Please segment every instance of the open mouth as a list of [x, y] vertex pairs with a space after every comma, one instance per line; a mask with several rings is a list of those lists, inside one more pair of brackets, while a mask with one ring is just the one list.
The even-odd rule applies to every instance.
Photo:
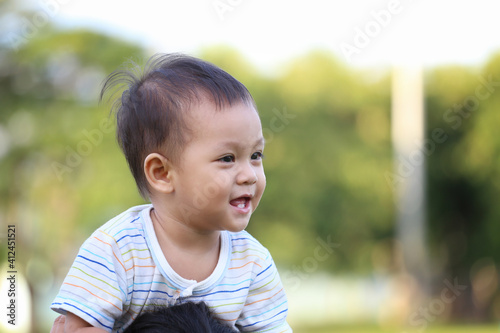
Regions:
[[249, 207], [250, 197], [248, 196], [243, 196], [239, 197], [230, 201], [230, 204], [235, 207], [240, 209], [244, 209]]

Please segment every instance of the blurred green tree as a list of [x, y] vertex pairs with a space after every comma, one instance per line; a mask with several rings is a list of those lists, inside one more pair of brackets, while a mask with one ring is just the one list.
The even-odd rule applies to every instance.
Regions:
[[[18, 270], [27, 277], [33, 297], [34, 323], [43, 322], [39, 309], [47, 307], [47, 303], [39, 304], [50, 290], [55, 279], [59, 278], [68, 268], [82, 240], [101, 222], [139, 199], [132, 180], [114, 139], [113, 115], [108, 112], [109, 108], [97, 106], [98, 92], [103, 78], [128, 58], [143, 58], [145, 53], [142, 48], [128, 42], [87, 31], [60, 31], [48, 25], [27, 38], [25, 43], [15, 46], [6, 41], [0, 44], [0, 217], [2, 225], [13, 224], [17, 227], [17, 253]], [[2, 259], [6, 257], [6, 247], [1, 247], [0, 252]], [[31, 17], [28, 13], [16, 13], [18, 17]], [[35, 331], [47, 331], [41, 327], [34, 327]]]
[[500, 98], [500, 55], [496, 55], [481, 69], [458, 67], [445, 67], [436, 69], [428, 73], [426, 89], [426, 101], [428, 113], [427, 132], [440, 127], [446, 134], [446, 141], [436, 146], [434, 152], [429, 156], [428, 169], [428, 188], [430, 245], [433, 250], [434, 265], [437, 277], [442, 281], [442, 277], [455, 278], [468, 286], [466, 292], [469, 297], [462, 297], [454, 307], [456, 316], [476, 319], [499, 318], [500, 314], [495, 304], [500, 304], [500, 296], [498, 292], [498, 271], [497, 264], [500, 259], [500, 242], [498, 241], [500, 212], [496, 201], [500, 194], [500, 141], [495, 134], [499, 118]]

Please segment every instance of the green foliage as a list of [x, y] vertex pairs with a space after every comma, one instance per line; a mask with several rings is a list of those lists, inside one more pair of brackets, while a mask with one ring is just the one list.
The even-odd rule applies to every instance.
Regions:
[[[105, 219], [129, 205], [138, 201], [132, 180], [114, 139], [113, 126], [102, 129], [102, 122], [108, 120], [112, 125], [113, 119], [107, 106], [98, 107], [98, 91], [105, 75], [118, 67], [128, 57], [143, 57], [144, 51], [140, 48], [119, 40], [87, 31], [58, 32], [47, 29], [16, 51], [3, 46], [0, 50], [0, 97], [3, 105], [0, 114], [1, 149], [0, 196], [0, 217], [8, 223], [17, 225], [23, 231], [17, 245], [23, 248], [18, 259], [25, 262], [36, 253], [45, 257], [54, 265], [70, 260], [67, 255], [75, 252], [77, 244]], [[94, 137], [89, 139], [89, 133], [94, 133]]]
[[467, 280], [471, 268], [478, 259], [487, 257], [499, 261], [500, 248], [497, 238], [499, 229], [500, 210], [494, 202], [500, 193], [500, 175], [499, 171], [500, 141], [496, 135], [497, 125], [499, 120], [500, 94], [500, 55], [492, 57], [482, 70], [475, 70], [464, 68], [442, 68], [429, 73], [426, 94], [429, 118], [428, 125], [428, 134], [435, 128], [442, 128], [447, 136], [447, 140], [436, 147], [436, 152], [429, 157], [429, 217], [430, 235], [436, 250], [443, 258], [443, 271], [456, 276], [464, 275]]

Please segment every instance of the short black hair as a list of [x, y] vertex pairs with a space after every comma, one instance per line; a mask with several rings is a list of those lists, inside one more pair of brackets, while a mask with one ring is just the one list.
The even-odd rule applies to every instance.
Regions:
[[239, 332], [223, 324], [215, 318], [206, 304], [202, 302], [200, 303], [189, 302], [168, 307], [157, 307], [152, 311], [145, 312], [138, 316], [129, 327], [127, 327], [123, 333], [202, 333], [230, 333]]
[[244, 103], [256, 107], [253, 98], [245, 86], [225, 71], [210, 63], [184, 54], [175, 53], [173, 54], [157, 54], [150, 58], [142, 72], [138, 65], [134, 64], [132, 69], [119, 70], [110, 74], [104, 82], [101, 92], [100, 101], [109, 90], [119, 89], [125, 86], [121, 98], [117, 98], [112, 108], [116, 113], [117, 123], [117, 139], [132, 172], [140, 193], [146, 200], [149, 196], [150, 192], [147, 180], [143, 170], [145, 158], [148, 154], [162, 150], [167, 153], [167, 157], [173, 161], [177, 161], [181, 150], [188, 140], [189, 129], [184, 116], [193, 105], [207, 99], [213, 103], [218, 110], [237, 103]]

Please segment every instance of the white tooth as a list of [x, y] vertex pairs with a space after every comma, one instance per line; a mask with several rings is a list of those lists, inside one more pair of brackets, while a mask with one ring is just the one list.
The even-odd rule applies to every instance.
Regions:
[[245, 208], [245, 204], [244, 203], [238, 204], [237, 208], [238, 207], [239, 208]]

